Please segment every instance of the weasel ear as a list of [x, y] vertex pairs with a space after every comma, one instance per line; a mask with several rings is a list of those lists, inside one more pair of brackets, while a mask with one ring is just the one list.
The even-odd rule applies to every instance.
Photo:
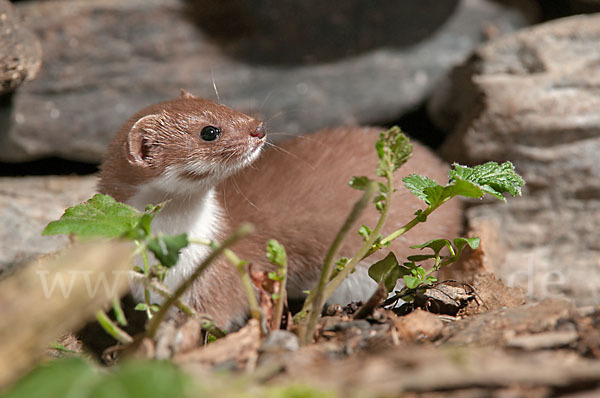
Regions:
[[182, 88], [180, 92], [180, 97], [183, 98], [189, 99], [192, 98], [197, 98], [191, 94], [184, 89]]
[[128, 160], [133, 163], [145, 166], [148, 166], [152, 160], [150, 152], [154, 141], [154, 137], [156, 134], [155, 127], [159, 121], [161, 115], [151, 114], [140, 118], [132, 127], [128, 133], [127, 140]]

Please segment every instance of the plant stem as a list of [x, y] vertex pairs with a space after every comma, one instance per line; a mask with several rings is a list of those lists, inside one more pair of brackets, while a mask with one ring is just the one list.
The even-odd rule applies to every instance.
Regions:
[[249, 224], [242, 224], [239, 228], [230, 235], [222, 244], [215, 248], [192, 274], [189, 278], [184, 281], [161, 307], [152, 320], [146, 332], [146, 337], [153, 338], [160, 324], [166, 316], [170, 306], [174, 304], [213, 261], [229, 247], [244, 237], [253, 232], [253, 226]]
[[[317, 286], [311, 290], [311, 292], [305, 303], [309, 303], [309, 319], [301, 338], [301, 344], [305, 345], [309, 343], [323, 306], [328, 296], [325, 296], [325, 291], [328, 283], [329, 283], [333, 268], [333, 260], [338, 251], [341, 244], [351, 228], [370, 201], [377, 187], [377, 183], [371, 183], [366, 188], [363, 195], [354, 205], [331, 245], [326, 255], [322, 271]], [[373, 236], [378, 236], [374, 232]], [[344, 269], [348, 268], [347, 264]]]
[[[164, 298], [167, 299], [173, 294], [163, 285], [157, 283], [134, 271], [130, 271], [130, 275], [133, 279], [142, 284], [150, 290]], [[180, 310], [188, 315], [192, 316], [196, 315], [196, 311], [183, 302], [181, 299], [177, 299], [173, 304]]]
[[394, 191], [393, 184], [393, 179], [390, 172], [386, 172], [387, 188], [388, 195], [386, 195], [385, 202], [379, 219], [369, 238], [360, 249], [350, 260], [344, 268], [328, 285], [325, 291], [325, 300], [327, 300], [355, 268], [359, 261], [361, 261], [372, 247], [380, 233], [387, 218], [391, 204], [391, 195]]
[[[225, 337], [225, 333], [215, 325], [214, 321], [206, 314], [198, 314], [194, 309], [190, 307], [179, 298], [175, 300], [173, 305], [175, 306], [187, 315], [197, 318], [201, 324], [201, 328], [209, 332], [217, 338]], [[132, 278], [142, 283], [155, 293], [168, 300], [172, 295], [170, 291], [165, 286], [148, 279], [136, 272], [131, 271]]]
[[287, 299], [287, 293], [286, 289], [287, 279], [287, 259], [280, 269], [281, 274], [282, 273], [283, 277], [280, 283], [279, 296], [275, 304], [275, 309], [273, 315], [273, 321], [272, 330], [279, 330], [281, 327], [281, 320], [283, 315], [284, 305]]
[[[148, 256], [145, 245], [143, 245], [137, 241], [135, 242], [141, 250], [141, 253], [144, 265], [144, 276], [149, 280], [149, 273], [150, 269]], [[146, 311], [148, 319], [152, 319], [151, 302], [149, 289], [146, 287], [144, 287], [144, 299], [146, 306]]]
[[[252, 317], [260, 322], [262, 316], [250, 278], [245, 266], [246, 262], [240, 259], [234, 252], [229, 249], [225, 249], [223, 253], [230, 263], [232, 263], [236, 269], [241, 280], [246, 294], [249, 305], [250, 313]], [[207, 239], [197, 238], [189, 238], [188, 240], [190, 243], [208, 246], [219, 245]]]
[[188, 237], [188, 242], [194, 244], [202, 245], [207, 246], [211, 246], [212, 241], [207, 239], [197, 238], [192, 238]]
[[113, 297], [112, 303], [113, 309], [117, 323], [121, 326], [127, 326], [128, 323], [121, 305], [120, 299], [117, 297]]
[[427, 217], [440, 206], [445, 203], [452, 198], [448, 198], [434, 207], [429, 206], [423, 211], [420, 216], [414, 218], [403, 226], [397, 230], [385, 237], [375, 246], [370, 248], [368, 252], [364, 255], [363, 259], [368, 257], [380, 249], [380, 248], [404, 234], [423, 221], [420, 219], [426, 220]]
[[228, 249], [225, 249], [224, 254], [227, 258], [235, 267], [241, 280], [243, 286], [247, 297], [250, 313], [252, 318], [258, 320], [261, 324], [262, 315], [250, 277], [247, 267], [246, 268], [247, 263], [239, 258], [235, 253]]
[[105, 331], [118, 341], [124, 344], [129, 344], [134, 341], [132, 337], [126, 332], [117, 326], [108, 316], [103, 310], [96, 311], [96, 317], [99, 323]]

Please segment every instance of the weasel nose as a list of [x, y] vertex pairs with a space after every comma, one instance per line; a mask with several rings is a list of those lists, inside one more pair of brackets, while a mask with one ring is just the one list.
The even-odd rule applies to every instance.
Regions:
[[256, 130], [250, 134], [253, 137], [261, 138], [265, 137], [266, 133], [266, 129], [262, 123], [256, 128]]

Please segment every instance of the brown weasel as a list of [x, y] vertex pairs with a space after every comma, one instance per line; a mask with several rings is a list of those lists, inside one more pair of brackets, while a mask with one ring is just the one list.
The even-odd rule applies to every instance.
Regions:
[[[290, 298], [302, 298], [304, 290], [311, 289], [317, 280], [325, 252], [360, 193], [347, 186], [353, 175], [374, 176], [377, 160], [374, 145], [381, 130], [372, 128], [343, 127], [321, 131], [285, 142], [277, 148], [267, 151], [255, 162], [266, 140], [264, 127], [260, 121], [219, 104], [194, 97], [182, 90], [181, 98], [151, 106], [136, 114], [123, 125], [110, 145], [101, 169], [99, 191], [141, 209], [147, 204], [171, 200], [153, 222], [153, 230], [171, 234], [186, 232], [192, 237], [218, 239], [240, 222], [250, 221], [257, 227], [257, 232], [233, 248], [239, 256], [252, 262], [257, 269], [270, 268], [264, 254], [267, 239], [275, 238], [285, 246], [289, 264], [288, 294]], [[224, 259], [218, 259], [198, 280], [186, 297], [197, 310], [211, 316], [221, 327], [230, 330], [243, 324], [248, 314], [247, 303], [236, 272]], [[384, 233], [390, 233], [411, 219], [415, 211], [425, 206], [404, 188], [400, 178], [412, 173], [424, 174], [443, 183], [447, 176], [447, 167], [427, 148], [413, 141], [413, 156], [395, 175], [396, 191]], [[453, 238], [460, 232], [461, 216], [459, 204], [450, 202], [431, 215], [428, 221], [393, 242], [390, 248], [400, 258], [415, 252], [408, 246], [441, 237]], [[338, 290], [330, 301], [339, 303], [368, 298], [375, 285], [366, 275], [365, 267], [386, 253], [380, 253], [369, 258]], [[183, 250], [178, 264], [169, 271], [164, 284], [174, 290], [208, 254], [208, 248], [196, 245]], [[352, 233], [341, 248], [340, 255], [350, 256], [359, 246], [362, 238]], [[379, 215], [372, 205], [361, 217], [358, 223], [373, 226]]]

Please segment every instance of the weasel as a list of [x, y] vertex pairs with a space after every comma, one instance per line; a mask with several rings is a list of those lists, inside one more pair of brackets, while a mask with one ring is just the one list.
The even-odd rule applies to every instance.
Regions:
[[[374, 176], [377, 160], [374, 146], [381, 130], [373, 128], [345, 127], [324, 130], [287, 141], [258, 157], [266, 141], [266, 131], [262, 122], [225, 106], [193, 96], [183, 90], [180, 98], [146, 107], [123, 125], [109, 146], [100, 172], [99, 191], [142, 210], [146, 205], [170, 200], [153, 222], [153, 231], [171, 234], [187, 232], [190, 236], [218, 240], [238, 224], [247, 220], [256, 226], [257, 232], [237, 244], [234, 250], [241, 258], [249, 260], [257, 269], [270, 269], [264, 253], [267, 240], [274, 237], [284, 245], [288, 254], [288, 298], [299, 299], [316, 283], [326, 251], [351, 208], [361, 194], [347, 186], [351, 176]], [[247, 303], [236, 272], [222, 257], [208, 268], [186, 295], [186, 300], [200, 312], [210, 315], [220, 327], [231, 330], [243, 325], [248, 315]], [[413, 156], [395, 175], [396, 191], [384, 233], [390, 233], [411, 219], [415, 211], [424, 207], [423, 203], [403, 188], [401, 178], [412, 173], [424, 174], [441, 182], [447, 178], [447, 167], [427, 148], [413, 141]], [[433, 214], [428, 221], [392, 243], [390, 248], [400, 259], [414, 253], [408, 246], [443, 237], [453, 238], [460, 232], [461, 212], [458, 203], [449, 202]], [[350, 301], [367, 299], [376, 286], [368, 277], [365, 267], [387, 253], [378, 253], [368, 259], [336, 292], [330, 301], [344, 304]], [[183, 250], [177, 265], [168, 272], [164, 283], [173, 291], [209, 253], [210, 248], [194, 245]], [[357, 234], [350, 234], [340, 249], [340, 256], [351, 256], [362, 240]], [[379, 214], [371, 205], [357, 223], [373, 226]], [[141, 291], [134, 290], [134, 296], [141, 300]]]

